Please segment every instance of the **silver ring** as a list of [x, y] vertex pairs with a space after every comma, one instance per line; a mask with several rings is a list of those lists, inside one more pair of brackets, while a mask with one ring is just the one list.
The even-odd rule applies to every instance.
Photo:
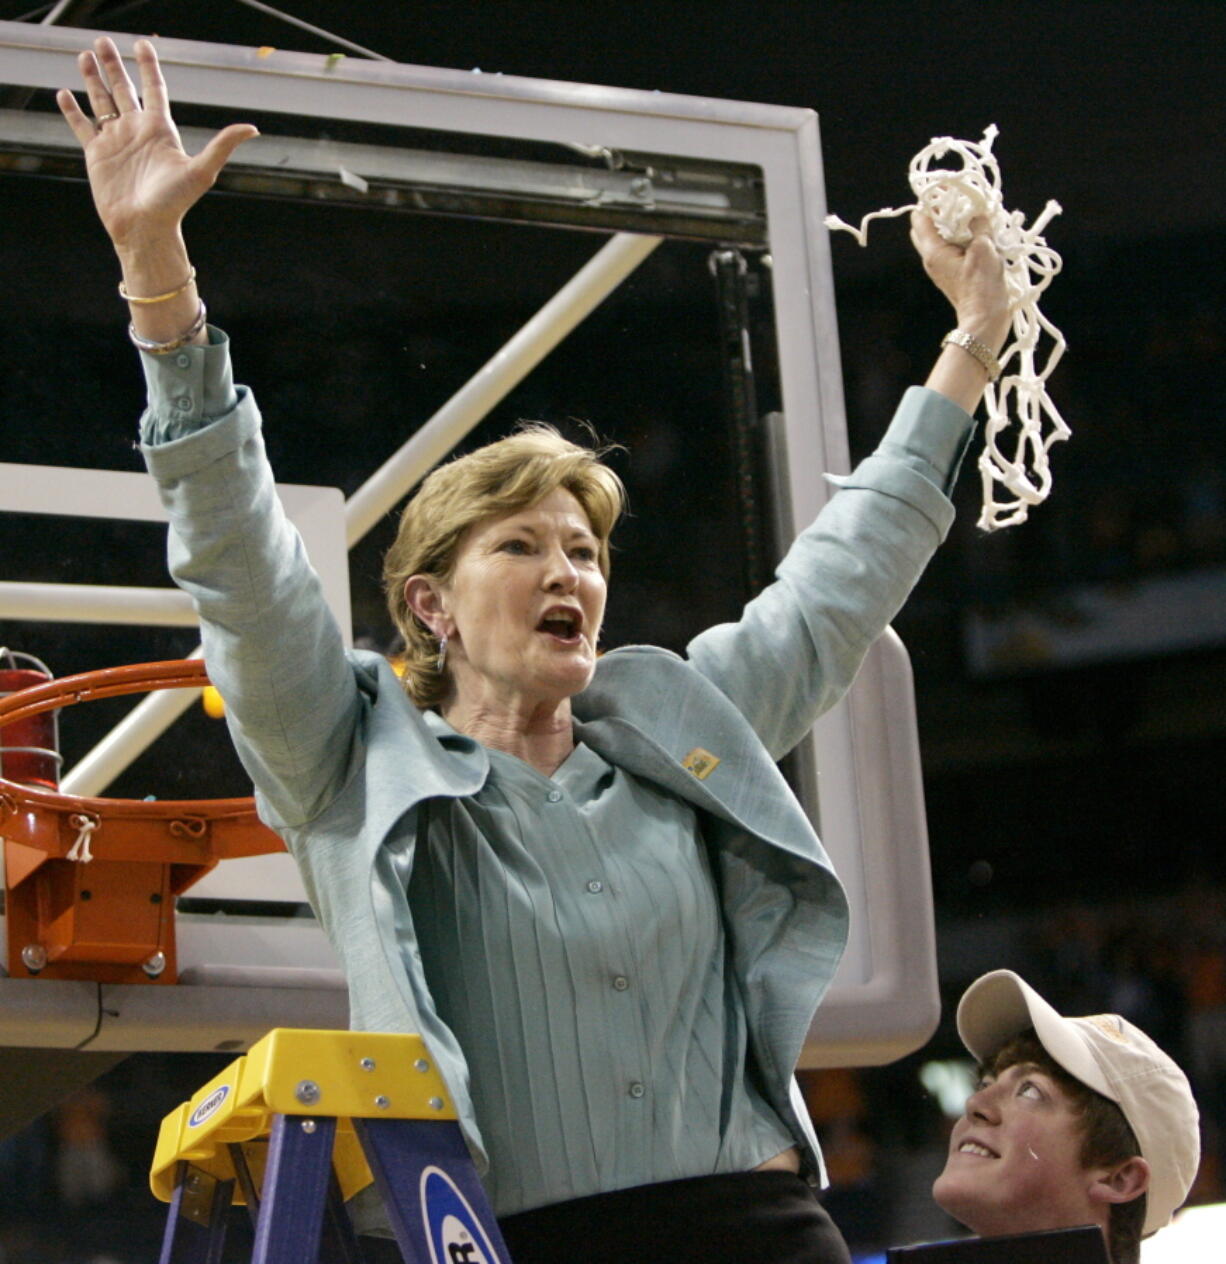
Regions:
[[112, 112], [97, 117], [94, 121], [97, 129], [101, 130], [104, 124], [117, 118], [121, 117], [119, 112]]

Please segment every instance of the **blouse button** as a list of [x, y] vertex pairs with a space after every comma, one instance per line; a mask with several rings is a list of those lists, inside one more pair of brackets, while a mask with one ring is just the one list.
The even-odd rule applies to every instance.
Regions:
[[622, 991], [626, 991], [630, 987], [629, 980], [624, 976], [618, 975], [613, 980], [613, 986], [615, 990]]
[[186, 369], [191, 366], [191, 358], [189, 354], [185, 352], [181, 352], [176, 357], [176, 363], [178, 367]]
[[603, 884], [601, 880], [593, 879], [587, 883], [587, 889], [590, 893], [595, 894], [601, 893], [603, 889]]
[[562, 792], [556, 789], [548, 792], [547, 796], [548, 802], [555, 803], [561, 801], [562, 797]]
[[640, 1099], [644, 1097], [646, 1090], [644, 1085], [640, 1082], [633, 1082], [629, 1087], [629, 1095], [635, 1099]]

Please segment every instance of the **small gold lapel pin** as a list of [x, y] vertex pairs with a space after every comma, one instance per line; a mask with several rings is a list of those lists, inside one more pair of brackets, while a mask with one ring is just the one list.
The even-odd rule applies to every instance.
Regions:
[[720, 758], [700, 747], [696, 747], [687, 754], [681, 762], [683, 768], [700, 780], [705, 780], [721, 762]]

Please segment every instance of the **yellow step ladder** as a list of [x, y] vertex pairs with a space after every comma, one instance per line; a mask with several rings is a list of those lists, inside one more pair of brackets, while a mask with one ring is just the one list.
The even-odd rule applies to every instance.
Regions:
[[275, 1028], [163, 1120], [149, 1177], [154, 1195], [171, 1205], [159, 1264], [220, 1264], [231, 1203], [246, 1203], [256, 1235], [251, 1264], [363, 1264], [361, 1250], [344, 1202], [373, 1182], [378, 1188], [405, 1264], [510, 1264], [510, 1259], [464, 1141], [445, 1085], [419, 1035]]

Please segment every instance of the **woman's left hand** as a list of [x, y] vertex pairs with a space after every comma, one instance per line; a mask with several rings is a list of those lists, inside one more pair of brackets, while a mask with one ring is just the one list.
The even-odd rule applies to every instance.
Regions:
[[929, 216], [918, 210], [911, 213], [911, 238], [929, 276], [954, 307], [958, 326], [999, 353], [1009, 329], [1010, 311], [1002, 261], [991, 238], [987, 219], [982, 217], [971, 221], [972, 239], [966, 246], [958, 246], [943, 240]]

